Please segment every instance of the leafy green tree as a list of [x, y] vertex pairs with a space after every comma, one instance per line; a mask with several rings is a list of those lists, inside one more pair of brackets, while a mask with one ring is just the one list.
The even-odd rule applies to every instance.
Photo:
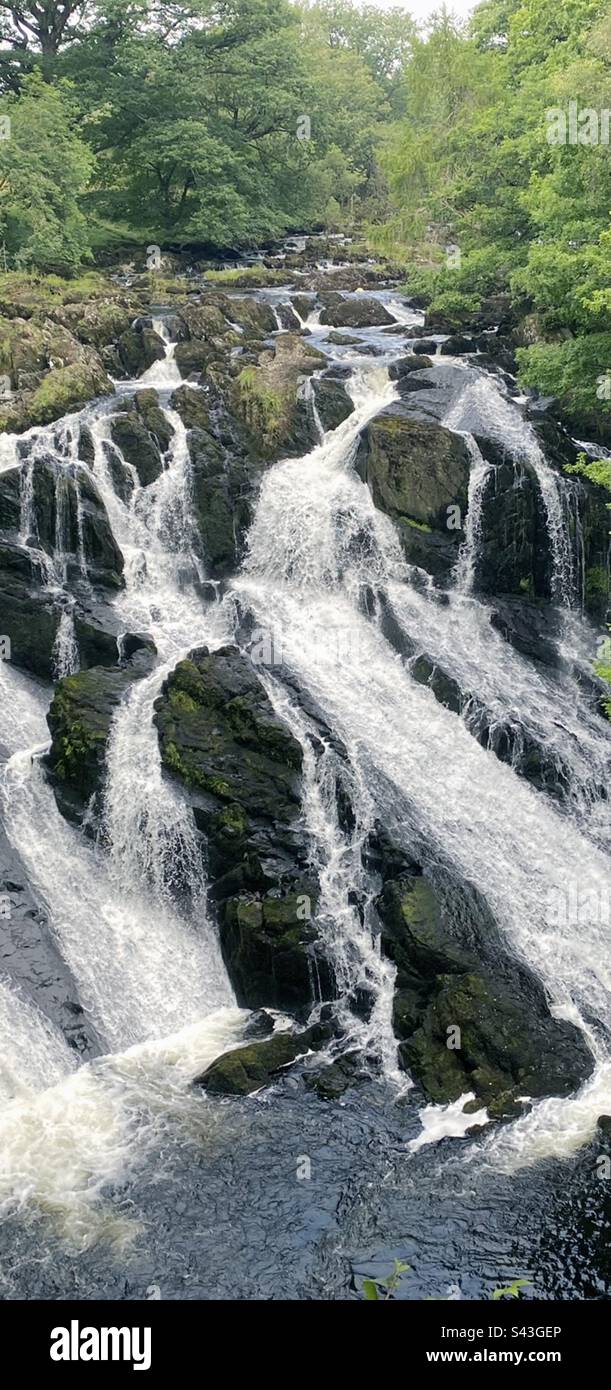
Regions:
[[0, 104], [0, 114], [10, 120], [10, 138], [0, 141], [0, 236], [13, 266], [65, 274], [74, 272], [89, 253], [88, 228], [78, 202], [91, 176], [93, 161], [90, 151], [75, 132], [69, 92], [46, 85], [36, 73], [25, 79], [20, 96], [5, 97]]

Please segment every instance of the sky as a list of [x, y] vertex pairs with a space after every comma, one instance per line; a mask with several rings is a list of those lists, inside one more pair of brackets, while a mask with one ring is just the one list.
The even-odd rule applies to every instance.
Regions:
[[[396, 0], [367, 0], [372, 4], [381, 9], [401, 8], [407, 10], [417, 19], [424, 20], [437, 9], [440, 8], [441, 0], [402, 0], [399, 4]], [[453, 11], [458, 15], [462, 17], [468, 16], [475, 6], [476, 0], [446, 0], [447, 8]]]

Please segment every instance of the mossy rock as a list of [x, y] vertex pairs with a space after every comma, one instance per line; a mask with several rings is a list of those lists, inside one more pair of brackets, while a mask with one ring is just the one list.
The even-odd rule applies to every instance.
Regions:
[[313, 385], [314, 396], [316, 407], [324, 430], [334, 430], [354, 412], [354, 404], [342, 382], [331, 378], [324, 377], [314, 380]]
[[499, 954], [499, 945], [483, 962], [473, 920], [467, 924], [461, 915], [460, 939], [452, 933], [448, 906], [443, 909], [432, 885], [424, 876], [404, 875], [387, 883], [377, 904], [382, 923], [382, 946], [398, 968], [393, 1019], [402, 1064], [423, 1087], [429, 1101], [447, 1103], [472, 1090], [479, 1104], [487, 1106], [492, 1116], [516, 1114], [521, 1096], [564, 1095], [577, 1088], [592, 1066], [582, 1034], [571, 1025], [551, 1018], [541, 986], [521, 968]]
[[163, 454], [167, 451], [174, 437], [174, 432], [165, 412], [161, 409], [157, 392], [152, 387], [134, 393], [134, 405], [145, 427], [157, 444]]
[[111, 437], [114, 443], [120, 450], [127, 463], [135, 469], [141, 486], [147, 486], [158, 478], [163, 470], [162, 460], [158, 441], [148, 430], [141, 415], [134, 411], [126, 411], [111, 417]]
[[277, 1032], [267, 1039], [236, 1048], [216, 1059], [194, 1083], [212, 1095], [247, 1095], [272, 1083], [282, 1070], [308, 1051], [319, 1050], [333, 1035], [332, 1025], [318, 1024], [299, 1033]]
[[170, 403], [171, 408], [179, 414], [187, 430], [195, 428], [208, 431], [210, 427], [210, 414], [203, 391], [183, 385], [173, 392]]
[[259, 358], [259, 365], [244, 368], [238, 376], [236, 398], [237, 410], [249, 428], [257, 447], [265, 457], [276, 458], [279, 454], [300, 455], [314, 446], [318, 438], [313, 412], [309, 409], [303, 388], [305, 377], [315, 371], [325, 360], [324, 355], [295, 334], [282, 334], [276, 339], [274, 352], [263, 352]]
[[93, 811], [94, 815], [100, 810], [100, 796], [105, 776], [105, 755], [111, 725], [117, 710], [131, 684], [150, 669], [150, 655], [142, 651], [140, 663], [136, 661], [123, 668], [96, 667], [65, 678], [58, 683], [47, 717], [52, 740], [46, 763], [60, 811], [69, 819], [79, 823]]
[[459, 539], [460, 531], [448, 531], [448, 507], [458, 506], [461, 516], [466, 516], [470, 467], [470, 459], [465, 440], [436, 422], [414, 418], [398, 404], [388, 408], [369, 422], [363, 434], [357, 460], [358, 471], [371, 490], [375, 504], [393, 519], [410, 518], [443, 533], [447, 537]]
[[162, 338], [151, 328], [144, 328], [136, 329], [132, 327], [122, 333], [118, 340], [117, 347], [121, 364], [127, 376], [133, 379], [137, 378], [157, 361], [163, 360], [165, 353], [165, 348]]

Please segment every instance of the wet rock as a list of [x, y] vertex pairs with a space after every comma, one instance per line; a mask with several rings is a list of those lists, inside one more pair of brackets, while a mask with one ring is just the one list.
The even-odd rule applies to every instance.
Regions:
[[415, 342], [412, 350], [414, 355], [423, 357], [427, 357], [429, 354], [433, 356], [436, 354], [437, 344], [434, 339], [424, 338]]
[[474, 353], [477, 349], [475, 340], [464, 335], [451, 335], [439, 346], [440, 355], [456, 356]]
[[245, 339], [264, 339], [276, 332], [278, 327], [274, 312], [270, 304], [250, 298], [230, 298], [224, 295], [218, 302], [222, 305], [223, 311], [228, 320], [242, 328]]
[[475, 570], [476, 591], [486, 594], [518, 595], [527, 600], [539, 599], [549, 600], [551, 593], [551, 553], [547, 521], [536, 476], [533, 469], [525, 462], [517, 466], [513, 459], [502, 462], [503, 454], [487, 440], [478, 439], [482, 452], [494, 465], [483, 491], [481, 505], [481, 538]]
[[426, 368], [432, 368], [433, 364], [429, 358], [423, 355], [419, 355], [414, 352], [392, 362], [389, 367], [389, 376], [391, 380], [400, 380], [414, 371], [420, 371]]
[[558, 644], [561, 637], [557, 612], [542, 605], [529, 603], [526, 599], [513, 599], [506, 597], [502, 599], [496, 599], [490, 618], [491, 625], [517, 650], [531, 659], [553, 667], [559, 665]]
[[401, 1039], [400, 1052], [402, 1063], [421, 1084], [431, 1102], [446, 1103], [471, 1089], [493, 1116], [515, 1114], [521, 1096], [566, 1095], [576, 1088], [592, 1068], [583, 1036], [573, 1026], [551, 1018], [543, 991], [536, 980], [501, 952], [495, 958], [496, 941], [482, 950], [481, 923], [474, 917], [464, 919], [458, 934], [447, 903], [444, 907], [428, 880], [421, 876], [403, 876], [386, 884], [378, 904], [382, 925], [382, 948], [397, 965], [397, 991], [394, 1010], [394, 1025]]
[[59, 810], [69, 821], [81, 825], [85, 819], [92, 828], [101, 809], [101, 794], [106, 772], [106, 749], [111, 725], [116, 712], [133, 681], [147, 674], [151, 667], [150, 653], [142, 651], [126, 666], [112, 669], [96, 667], [65, 678], [58, 683], [47, 717], [52, 740], [46, 766]]
[[460, 712], [467, 698], [461, 689], [458, 683], [425, 655], [421, 655], [410, 664], [410, 672], [412, 676], [418, 683], [429, 685], [439, 702], [456, 713]]
[[115, 589], [123, 586], [124, 558], [115, 540], [104, 503], [91, 476], [85, 469], [77, 468], [75, 472], [75, 493], [73, 497], [73, 508], [71, 546], [78, 562], [80, 553], [87, 577], [93, 584]]
[[40, 564], [25, 547], [3, 542], [0, 546], [0, 601], [2, 609], [2, 631], [10, 640], [11, 661], [18, 667], [46, 679], [51, 678], [53, 667], [53, 651], [59, 623], [59, 613], [50, 592], [44, 590], [44, 572]]
[[326, 376], [313, 382], [314, 399], [321, 422], [325, 430], [334, 430], [354, 411], [354, 404], [343, 384], [338, 380]]
[[129, 410], [113, 416], [111, 422], [111, 438], [129, 464], [136, 470], [141, 486], [147, 486], [158, 478], [163, 470], [162, 460], [158, 442], [150, 433], [140, 415], [135, 411]]
[[333, 1062], [325, 1064], [307, 1072], [304, 1078], [305, 1084], [308, 1089], [314, 1091], [322, 1100], [337, 1100], [361, 1080], [365, 1079], [362, 1054], [356, 1050], [345, 1054]]
[[315, 916], [317, 888], [310, 875], [308, 848], [300, 819], [302, 749], [275, 713], [250, 661], [235, 648], [227, 646], [212, 654], [202, 649], [174, 668], [155, 707], [163, 765], [185, 788], [198, 826], [206, 838], [211, 897], [217, 904], [223, 952], [240, 1002], [249, 1007], [294, 1008], [312, 1001], [317, 983], [328, 987], [328, 975], [319, 959]]
[[188, 340], [177, 344], [174, 355], [174, 359], [183, 379], [199, 375], [207, 369], [211, 362], [218, 359], [220, 355], [219, 348], [208, 341], [194, 340]]
[[156, 442], [162, 453], [166, 452], [173, 438], [173, 429], [165, 413], [159, 405], [159, 399], [156, 390], [149, 388], [135, 393], [133, 400], [136, 409], [146, 429]]
[[316, 302], [316, 296], [313, 294], [296, 294], [292, 296], [291, 301], [295, 308], [300, 318], [305, 321], [309, 316], [313, 310]]
[[187, 430], [196, 428], [206, 431], [210, 429], [210, 413], [203, 391], [184, 385], [175, 390], [170, 401], [171, 408], [179, 414]]
[[219, 577], [235, 571], [241, 558], [253, 513], [253, 486], [258, 473], [256, 465], [235, 456], [214, 439], [206, 429], [194, 428], [189, 431], [188, 441], [192, 470], [193, 519], [201, 544], [202, 555], [211, 577]]
[[180, 309], [177, 316], [183, 330], [183, 339], [206, 341], [221, 338], [231, 331], [231, 327], [220, 305], [209, 300], [189, 301]]
[[353, 299], [343, 299], [324, 308], [320, 317], [321, 324], [329, 325], [336, 328], [361, 328], [391, 324], [395, 321], [387, 309], [378, 300], [370, 299], [363, 295]]
[[327, 334], [327, 342], [335, 345], [346, 346], [363, 344], [364, 340], [355, 335], [334, 330]]
[[3, 975], [42, 1012], [49, 1021], [61, 1030], [68, 1044], [81, 1059], [86, 1060], [103, 1050], [88, 1015], [81, 1006], [73, 980], [56, 944], [47, 913], [30, 886], [23, 864], [0, 826], [0, 894], [4, 901], [0, 958]]
[[302, 327], [300, 319], [293, 309], [290, 304], [277, 304], [275, 307], [281, 327], [287, 331], [296, 332], [300, 332]]
[[237, 379], [236, 406], [239, 414], [251, 432], [254, 447], [266, 458], [276, 458], [280, 455], [302, 455], [317, 443], [316, 425], [304, 389], [307, 377], [325, 362], [324, 355], [297, 335], [283, 334], [276, 337], [274, 351], [264, 352], [259, 356], [258, 365], [244, 368]]
[[165, 353], [165, 348], [162, 338], [151, 328], [141, 327], [137, 329], [132, 327], [121, 335], [118, 340], [117, 347], [121, 363], [125, 373], [131, 379], [137, 378], [157, 361], [163, 360]]
[[416, 420], [405, 414], [401, 403], [391, 406], [370, 421], [363, 432], [357, 458], [358, 471], [370, 488], [376, 505], [394, 519], [409, 517], [418, 522], [439, 529], [446, 528], [448, 507], [456, 503], [462, 513], [466, 512], [470, 464], [468, 451], [463, 439], [435, 423]]
[[246, 1095], [271, 1084], [283, 1070], [307, 1052], [320, 1049], [333, 1035], [332, 1025], [318, 1024], [299, 1033], [277, 1032], [269, 1039], [237, 1048], [216, 1059], [194, 1083], [212, 1095]]

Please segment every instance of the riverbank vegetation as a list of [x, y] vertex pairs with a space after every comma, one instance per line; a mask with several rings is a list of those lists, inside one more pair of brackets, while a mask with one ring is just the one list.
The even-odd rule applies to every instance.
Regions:
[[68, 3], [0, 3], [0, 268], [74, 277], [95, 263], [108, 265], [151, 246], [207, 254], [262, 245], [292, 230], [354, 231], [404, 270], [406, 287], [447, 330], [510, 316], [523, 384], [559, 398], [567, 414], [602, 440], [611, 424], [611, 262], [609, 123], [611, 100], [611, 20], [604, 0], [484, 0], [466, 23], [441, 10], [424, 31], [406, 11], [332, 0], [296, 5], [284, 0], [186, 0], [186, 4], [147, 0], [72, 0]]

